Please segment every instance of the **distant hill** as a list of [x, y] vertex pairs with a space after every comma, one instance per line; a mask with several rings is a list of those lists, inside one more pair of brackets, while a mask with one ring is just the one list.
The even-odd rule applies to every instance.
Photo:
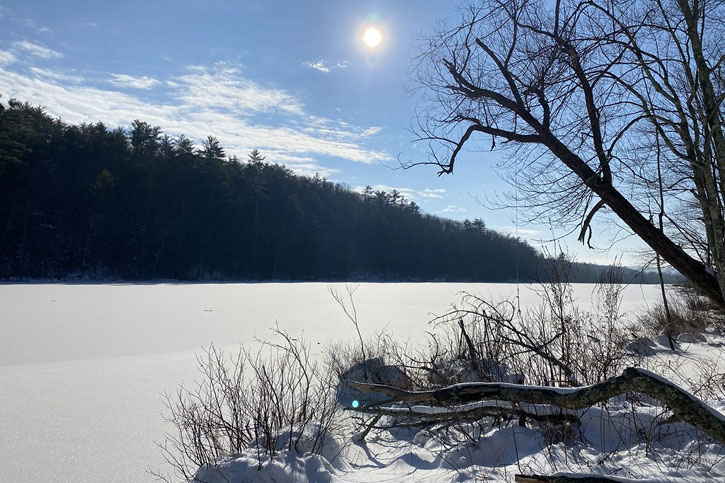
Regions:
[[[417, 205], [395, 191], [388, 193], [367, 188], [360, 193], [318, 177], [299, 177], [283, 166], [268, 164], [256, 149], [246, 161], [226, 156], [218, 141], [210, 136], [198, 148], [187, 137], [171, 138], [145, 122], [135, 121], [129, 131], [108, 128], [101, 123], [69, 125], [28, 104], [12, 101], [0, 110], [0, 278], [106, 279], [149, 280], [338, 280], [351, 279], [477, 281], [498, 282], [546, 280], [550, 264], [527, 242], [488, 229], [482, 220], [458, 222], [422, 213]], [[572, 281], [597, 282], [604, 269], [597, 265], [575, 264], [570, 271]], [[625, 269], [626, 278], [654, 282], [657, 277]]]

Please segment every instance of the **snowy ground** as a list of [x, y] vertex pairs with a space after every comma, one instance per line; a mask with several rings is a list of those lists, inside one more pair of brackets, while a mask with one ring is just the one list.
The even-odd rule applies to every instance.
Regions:
[[[194, 353], [213, 340], [218, 346], [233, 346], [267, 336], [276, 322], [284, 329], [303, 334], [313, 347], [341, 339], [354, 339], [353, 331], [323, 283], [283, 284], [109, 284], [105, 285], [33, 284], [0, 285], [0, 450], [0, 480], [14, 482], [103, 482], [154, 481], [145, 469], [161, 465], [161, 457], [154, 443], [160, 441], [166, 428], [160, 415], [163, 410], [160, 394], [196, 378]], [[579, 448], [546, 445], [538, 432], [516, 426], [486, 433], [477, 446], [444, 445], [434, 437], [402, 431], [371, 433], [364, 445], [351, 442], [351, 429], [334, 434], [342, 451], [320, 456], [289, 454], [260, 473], [253, 455], [230, 462], [230, 467], [256, 481], [363, 481], [464, 481], [489, 478], [502, 479], [535, 465], [557, 464], [540, 468], [548, 472], [587, 467], [624, 474], [636, 470], [640, 476], [677, 475], [666, 468], [678, 458], [659, 448], [631, 445], [599, 465], [595, 462], [611, 451], [608, 441]], [[472, 284], [411, 284], [361, 283], [355, 297], [364, 336], [382, 331], [404, 339], [423, 339], [432, 314], [444, 312], [462, 290], [502, 299], [516, 293], [516, 285]], [[710, 333], [707, 343], [681, 344], [681, 355], [674, 357], [661, 345], [649, 361], [664, 361], [683, 382], [692, 377], [699, 361], [715, 361], [723, 373], [723, 338]], [[720, 447], [690, 446], [695, 459], [713, 463], [708, 472], [686, 462], [677, 470], [683, 478], [724, 475]], [[625, 289], [622, 311], [633, 313], [658, 297], [657, 286], [632, 286]], [[574, 285], [576, 300], [585, 307], [591, 299], [592, 285]], [[521, 287], [523, 307], [536, 302], [536, 294], [526, 286]], [[689, 435], [676, 434], [687, 445]], [[345, 284], [332, 284], [341, 291]], [[601, 440], [592, 432], [589, 439]]]

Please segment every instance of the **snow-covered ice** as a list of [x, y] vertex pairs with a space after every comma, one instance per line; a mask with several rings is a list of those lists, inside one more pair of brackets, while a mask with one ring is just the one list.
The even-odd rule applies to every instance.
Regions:
[[[0, 435], [0, 481], [28, 482], [153, 481], [145, 468], [161, 466], [161, 456], [153, 441], [160, 441], [165, 427], [160, 414], [164, 410], [160, 394], [196, 377], [195, 351], [213, 341], [218, 347], [255, 344], [255, 339], [268, 338], [276, 322], [282, 329], [303, 334], [314, 350], [329, 341], [354, 340], [354, 330], [330, 295], [327, 283], [277, 284], [12, 284], [0, 285]], [[338, 457], [284, 454], [267, 466], [274, 481], [403, 481], [464, 481], [511, 476], [521, 469], [540, 469], [548, 473], [566, 469], [572, 458], [561, 443], [546, 450], [555, 467], [543, 464], [541, 435], [532, 429], [510, 426], [484, 435], [477, 447], [465, 445], [442, 449], [439, 441], [424, 434], [382, 433], [369, 435], [367, 444], [354, 443], [346, 434], [329, 435], [342, 449]], [[462, 290], [498, 299], [515, 295], [516, 285], [426, 283], [422, 284], [362, 283], [354, 296], [364, 336], [383, 331], [403, 340], [423, 341], [431, 315], [444, 313]], [[711, 475], [724, 475], [721, 456], [708, 473], [694, 466], [669, 474], [664, 462], [679, 457], [675, 449], [662, 448], [656, 458], [646, 459], [651, 448], [633, 446], [607, 460], [605, 468], [634, 468], [640, 477], [689, 478], [706, 482]], [[668, 362], [684, 380], [714, 350], [721, 354], [725, 343], [721, 335], [709, 334], [706, 344], [683, 336], [677, 343], [684, 358]], [[657, 286], [630, 286], [625, 290], [622, 311], [632, 313], [647, 302], [659, 299]], [[594, 447], [575, 448], [583, 468], [600, 471], [598, 445], [611, 443], [593, 431]], [[249, 470], [252, 478], [262, 477], [250, 455], [239, 455], [224, 463], [240, 475]], [[574, 285], [574, 294], [585, 310], [591, 299], [593, 285]], [[528, 287], [521, 286], [523, 307], [536, 302], [536, 294]], [[668, 348], [655, 344], [652, 358], [667, 358]], [[697, 449], [711, 455], [723, 450], [705, 445]], [[725, 402], [712, 402], [721, 411]], [[332, 284], [341, 292], [345, 284]]]

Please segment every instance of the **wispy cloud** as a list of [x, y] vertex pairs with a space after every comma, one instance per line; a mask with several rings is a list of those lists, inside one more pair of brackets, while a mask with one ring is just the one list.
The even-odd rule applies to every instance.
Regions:
[[363, 136], [371, 136], [379, 133], [382, 129], [382, 127], [378, 127], [376, 126], [374, 127], [370, 127], [364, 130], [361, 134]]
[[350, 64], [346, 61], [340, 61], [332, 63], [329, 63], [321, 58], [320, 60], [303, 62], [304, 66], [317, 70], [321, 72], [328, 73], [332, 70], [339, 69], [344, 69]]
[[75, 75], [69, 75], [55, 70], [32, 67], [28, 70], [34, 74], [39, 77], [44, 78], [50, 80], [74, 83], [79, 83], [84, 81], [83, 77]]
[[[354, 126], [344, 122], [318, 118], [314, 117], [308, 117], [307, 121], [300, 129], [300, 131], [313, 136], [332, 138], [340, 141], [353, 142], [357, 142], [377, 134], [383, 129], [379, 127], [373, 127], [365, 128]], [[371, 162], [379, 160], [383, 160], [381, 157], [369, 160]]]
[[9, 97], [45, 106], [50, 113], [72, 123], [101, 121], [110, 126], [127, 126], [136, 118], [161, 127], [169, 135], [185, 134], [198, 141], [211, 134], [218, 138], [228, 153], [243, 159], [252, 148], [259, 148], [270, 162], [283, 163], [298, 173], [328, 175], [342, 169], [341, 165], [328, 165], [343, 160], [366, 163], [393, 159], [385, 152], [365, 146], [380, 129], [352, 125], [307, 114], [301, 100], [281, 89], [264, 86], [244, 77], [241, 68], [225, 64], [190, 67], [184, 74], [168, 79], [158, 79], [152, 101], [148, 96], [140, 97], [133, 92], [105, 89], [87, 79], [33, 66], [14, 68], [0, 66], [0, 91]]
[[263, 87], [256, 83], [243, 77], [239, 67], [223, 63], [218, 63], [212, 67], [200, 66], [188, 66], [188, 73], [173, 80], [179, 84], [178, 98], [188, 105], [203, 108], [212, 108], [235, 112], [240, 115], [280, 111], [303, 116], [303, 106], [297, 99], [280, 89]]
[[290, 155], [286, 153], [273, 150], [266, 150], [265, 155], [274, 160], [275, 163], [283, 164], [296, 173], [302, 175], [311, 176], [317, 174], [324, 177], [328, 177], [339, 172], [339, 170], [321, 165], [316, 159], [310, 157]]
[[541, 235], [541, 231], [532, 229], [528, 229], [519, 227], [511, 226], [504, 226], [499, 229], [502, 231], [512, 235], [517, 235], [526, 238], [530, 238], [537, 237]]
[[431, 189], [427, 188], [422, 191], [418, 194], [423, 198], [436, 199], [440, 199], [445, 196], [446, 190], [444, 189]]
[[19, 41], [13, 43], [13, 49], [24, 51], [30, 55], [44, 59], [61, 58], [64, 54], [38, 44], [28, 41]]
[[147, 76], [133, 76], [125, 74], [111, 74], [112, 78], [108, 81], [114, 86], [123, 88], [144, 89], [146, 90], [151, 88], [160, 83], [157, 79]]
[[323, 60], [320, 60], [316, 61], [310, 61], [304, 62], [304, 65], [313, 69], [326, 73], [330, 72], [330, 67], [326, 66]]
[[9, 64], [17, 61], [17, 59], [13, 53], [9, 51], [0, 50], [0, 66], [8, 65]]
[[439, 210], [439, 213], [451, 214], [454, 213], [462, 213], [468, 211], [464, 208], [453, 205], [449, 205], [444, 208], [445, 209]]

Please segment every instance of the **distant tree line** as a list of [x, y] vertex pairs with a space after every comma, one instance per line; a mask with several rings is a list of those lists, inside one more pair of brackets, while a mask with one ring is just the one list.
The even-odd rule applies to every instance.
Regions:
[[[401, 280], [530, 281], [544, 278], [542, 256], [526, 242], [488, 229], [482, 220], [458, 222], [422, 213], [417, 205], [396, 191], [389, 193], [367, 187], [360, 193], [322, 178], [298, 176], [283, 166], [267, 163], [259, 151], [253, 150], [244, 161], [228, 155], [212, 135], [196, 147], [187, 136], [171, 137], [145, 122], [134, 121], [129, 130], [109, 129], [102, 123], [70, 125], [45, 113], [42, 108], [12, 100], [0, 108], [0, 278], [163, 279], [192, 280], [300, 280], [374, 278]], [[577, 263], [573, 281], [596, 281], [603, 267]]]

